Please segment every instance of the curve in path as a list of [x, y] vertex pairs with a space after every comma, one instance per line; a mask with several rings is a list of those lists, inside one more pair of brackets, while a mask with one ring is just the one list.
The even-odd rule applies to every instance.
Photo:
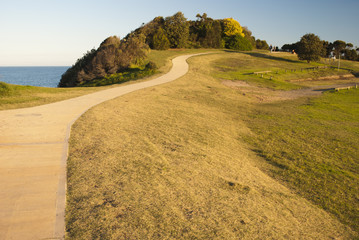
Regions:
[[172, 60], [173, 65], [171, 70], [167, 74], [152, 80], [114, 88], [59, 102], [30, 108], [0, 111], [0, 181], [1, 185], [0, 192], [0, 240], [5, 239], [63, 239], [65, 231], [66, 172], [66, 163], [68, 151], [68, 143], [71, 126], [82, 114], [95, 105], [122, 95], [138, 90], [172, 81], [186, 74], [188, 70], [187, 59], [198, 54], [178, 56]]

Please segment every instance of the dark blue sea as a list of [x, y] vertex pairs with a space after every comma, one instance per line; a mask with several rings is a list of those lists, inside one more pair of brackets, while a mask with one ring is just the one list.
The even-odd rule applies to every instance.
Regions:
[[54, 66], [44, 67], [0, 67], [0, 81], [12, 84], [22, 85], [26, 85], [44, 87], [57, 87], [62, 75], [69, 67], [60, 66], [52, 67]]

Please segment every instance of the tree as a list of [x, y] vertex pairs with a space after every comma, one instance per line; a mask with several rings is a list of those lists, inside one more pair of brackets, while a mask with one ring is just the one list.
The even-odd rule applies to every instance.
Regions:
[[168, 38], [170, 42], [170, 47], [173, 48], [182, 48], [186, 47], [189, 37], [189, 24], [184, 16], [182, 12], [179, 12], [174, 15], [170, 17], [166, 17], [164, 23], [164, 29]]
[[255, 37], [252, 36], [252, 32], [247, 28], [249, 27], [243, 26], [242, 29], [244, 36], [252, 45], [254, 47], [256, 47], [256, 42]]
[[154, 36], [157, 32], [159, 28], [162, 28], [163, 30], [164, 24], [164, 18], [161, 16], [158, 17], [154, 18], [153, 20], [137, 29], [134, 32], [137, 34], [142, 34], [147, 37], [146, 38], [145, 42], [149, 45], [150, 48], [153, 48], [153, 38]]
[[352, 43], [347, 43], [346, 45], [347, 49], [348, 47], [350, 51], [354, 46]]
[[229, 37], [227, 37], [225, 41], [226, 41], [225, 47], [229, 49], [244, 51], [251, 51], [252, 49], [252, 45], [247, 39], [242, 36], [238, 34], [239, 35], [233, 35]]
[[205, 36], [201, 42], [203, 47], [214, 48], [222, 48], [222, 39], [221, 34], [222, 36], [222, 30], [220, 22], [216, 20], [210, 20], [206, 25], [205, 30], [206, 28], [206, 32]]
[[331, 56], [331, 55], [333, 48], [333, 44], [328, 42], [329, 41], [322, 41], [323, 45], [323, 52], [322, 57], [327, 57]]
[[312, 61], [319, 61], [321, 56], [323, 52], [323, 44], [319, 37], [312, 33], [310, 33], [303, 36], [302, 37], [298, 44], [298, 58], [301, 60], [306, 60], [308, 63]]
[[343, 51], [346, 47], [347, 45], [345, 44], [347, 43], [341, 40], [337, 40], [333, 42], [333, 46], [335, 55], [338, 59], [339, 57], [339, 56]]
[[297, 43], [288, 44], [284, 44], [281, 49], [284, 51], [291, 52], [294, 50], [294, 52], [298, 53], [296, 52], [298, 52], [298, 48], [299, 42], [295, 42]]
[[256, 49], [263, 49], [268, 50], [269, 48], [269, 46], [265, 40], [256, 39], [258, 40], [255, 41], [256, 45], [255, 44]]
[[141, 65], [143, 64], [145, 59], [146, 59], [148, 53], [149, 47], [145, 42], [146, 36], [142, 34], [131, 34], [125, 38], [121, 43], [119, 51], [120, 55], [118, 59], [118, 66], [119, 64], [118, 72], [128, 69], [132, 64]]
[[206, 13], [203, 13], [203, 15], [198, 14], [196, 15], [197, 19], [196, 21], [190, 21], [190, 46], [197, 48], [201, 47], [208, 48], [219, 48], [223, 47], [222, 44], [222, 29], [221, 25], [220, 20], [214, 20], [208, 17]]
[[70, 68], [63, 74], [58, 87], [74, 87], [99, 78], [104, 78], [105, 76], [123, 71], [129, 68], [133, 64], [139, 65], [144, 63], [144, 60], [148, 51], [148, 46], [145, 42], [145, 35], [132, 33], [122, 40], [115, 36], [110, 37], [103, 41], [98, 49], [90, 51], [81, 58]]
[[358, 60], [358, 55], [356, 51], [357, 50], [351, 49], [345, 49], [344, 51], [345, 59], [348, 60], [354, 61]]
[[230, 37], [236, 35], [238, 35], [244, 37], [243, 29], [242, 28], [238, 21], [237, 21], [232, 18], [225, 18], [227, 19], [223, 19], [223, 32], [224, 36]]
[[157, 31], [153, 37], [152, 43], [153, 47], [153, 49], [162, 50], [166, 50], [170, 47], [170, 43], [166, 35], [164, 30], [160, 27]]

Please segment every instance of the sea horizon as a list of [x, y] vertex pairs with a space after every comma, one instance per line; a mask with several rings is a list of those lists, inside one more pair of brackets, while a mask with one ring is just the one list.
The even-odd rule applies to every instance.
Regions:
[[3, 82], [11, 84], [30, 86], [45, 87], [56, 88], [62, 76], [70, 66], [0, 66], [0, 82]]

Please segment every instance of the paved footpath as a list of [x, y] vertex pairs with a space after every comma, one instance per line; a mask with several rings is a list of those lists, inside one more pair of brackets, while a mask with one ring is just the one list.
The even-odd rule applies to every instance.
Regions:
[[173, 66], [169, 73], [153, 80], [110, 89], [67, 100], [50, 104], [30, 108], [0, 111], [0, 240], [7, 239], [64, 239], [65, 223], [64, 217], [66, 196], [66, 163], [68, 151], [68, 141], [71, 127], [77, 118], [90, 108], [98, 104], [133, 91], [169, 82], [183, 76], [188, 70], [186, 59], [195, 55], [185, 55], [173, 59]]

